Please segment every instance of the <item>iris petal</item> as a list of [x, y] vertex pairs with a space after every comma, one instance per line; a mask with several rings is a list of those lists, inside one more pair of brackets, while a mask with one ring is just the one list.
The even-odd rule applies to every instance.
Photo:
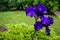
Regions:
[[41, 22], [36, 22], [34, 25], [35, 30], [37, 30], [37, 31], [41, 29], [42, 29], [43, 25], [42, 26]]
[[42, 5], [42, 13], [47, 14], [47, 8], [45, 4], [43, 7]]
[[32, 17], [36, 16], [36, 15], [34, 11], [32, 6], [30, 6], [30, 7], [26, 9], [26, 16], [28, 16]]
[[50, 35], [50, 30], [48, 26], [44, 26], [46, 27], [46, 34], [49, 35]]
[[32, 17], [36, 16], [35, 12], [32, 11], [28, 13], [25, 15]]
[[46, 5], [44, 5], [40, 3], [38, 3], [38, 7], [40, 12], [40, 15], [44, 15], [47, 14], [47, 9]]
[[53, 25], [53, 18], [46, 16], [42, 16], [40, 17], [42, 24], [50, 26], [52, 23]]

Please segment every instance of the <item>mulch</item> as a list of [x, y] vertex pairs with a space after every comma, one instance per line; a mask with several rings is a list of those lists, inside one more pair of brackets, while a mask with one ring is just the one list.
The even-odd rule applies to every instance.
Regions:
[[8, 30], [9, 29], [4, 26], [0, 25], [0, 31], [3, 32]]

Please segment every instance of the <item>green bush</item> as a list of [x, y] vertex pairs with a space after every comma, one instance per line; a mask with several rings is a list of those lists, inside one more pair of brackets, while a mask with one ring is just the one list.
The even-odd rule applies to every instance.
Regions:
[[24, 23], [17, 24], [13, 25], [15, 24], [8, 24], [6, 25], [8, 29], [8, 31], [4, 32], [0, 32], [0, 40], [32, 40], [32, 38], [35, 40], [59, 40], [59, 36], [57, 36], [53, 28], [49, 28], [51, 29], [51, 35], [49, 36], [47, 36], [45, 32], [45, 28], [41, 29], [43, 30], [37, 31], [34, 35], [34, 29], [33, 25], [29, 25], [23, 22]]
[[48, 8], [47, 9], [49, 14], [54, 14], [54, 12], [58, 10], [58, 0], [52, 0], [54, 1], [51, 0], [50, 1], [46, 1], [46, 4]]
[[[0, 0], [0, 8], [3, 10], [11, 10], [9, 9], [14, 8], [21, 10], [20, 9], [24, 10], [24, 8], [26, 8], [32, 5], [33, 5], [33, 6], [38, 4], [39, 2], [43, 4], [47, 5], [48, 9], [48, 12], [55, 12], [57, 9], [58, 11], [58, 0], [52, 0], [54, 1], [50, 0]], [[15, 9], [13, 9], [13, 10], [14, 10]], [[51, 14], [52, 14], [53, 13], [51, 13]]]

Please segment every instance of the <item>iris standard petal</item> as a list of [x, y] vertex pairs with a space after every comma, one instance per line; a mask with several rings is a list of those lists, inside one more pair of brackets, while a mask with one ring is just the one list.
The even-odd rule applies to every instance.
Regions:
[[39, 12], [42, 12], [38, 10], [40, 9], [38, 7], [34, 7], [33, 9], [37, 16], [40, 16], [42, 14]]
[[40, 14], [40, 15], [44, 15], [47, 14], [47, 6], [40, 3], [38, 3], [38, 7]]
[[39, 3], [38, 4], [37, 6], [41, 9], [42, 9], [43, 4]]
[[42, 12], [43, 14], [47, 14], [47, 9], [46, 5], [43, 5], [42, 8]]

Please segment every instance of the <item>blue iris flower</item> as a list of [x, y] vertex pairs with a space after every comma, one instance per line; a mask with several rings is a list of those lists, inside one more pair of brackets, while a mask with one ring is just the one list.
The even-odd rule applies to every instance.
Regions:
[[34, 27], [35, 30], [37, 31], [42, 29], [43, 27], [44, 25], [46, 29], [46, 34], [49, 35], [50, 35], [50, 31], [49, 26], [51, 26], [52, 25], [54, 20], [53, 19], [52, 17], [46, 16], [44, 15], [47, 14], [47, 9], [46, 5], [44, 5], [40, 3], [38, 3], [38, 5], [33, 7], [31, 6], [27, 8], [26, 9], [26, 16], [33, 17], [40, 17], [40, 20], [42, 21], [39, 21], [35, 20], [38, 22], [35, 22]]
[[27, 8], [26, 9], [26, 15], [31, 17], [40, 16], [47, 14], [47, 7], [44, 5], [40, 3], [38, 5], [33, 7], [31, 6]]

